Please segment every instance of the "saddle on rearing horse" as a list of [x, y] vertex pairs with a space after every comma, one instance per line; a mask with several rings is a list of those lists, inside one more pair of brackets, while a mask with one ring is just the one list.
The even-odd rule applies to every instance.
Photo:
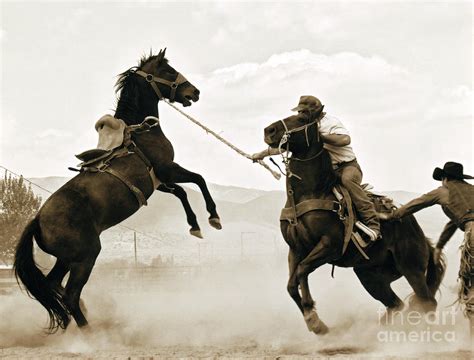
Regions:
[[147, 117], [141, 124], [137, 125], [127, 126], [123, 120], [117, 119], [110, 115], [104, 115], [95, 123], [95, 128], [99, 135], [98, 148], [87, 150], [75, 156], [82, 161], [79, 165], [80, 169], [70, 168], [71, 170], [83, 172], [107, 172], [120, 180], [129, 188], [136, 198], [140, 206], [147, 205], [146, 199], [142, 191], [132, 184], [133, 179], [129, 179], [114, 168], [113, 160], [119, 158], [136, 154], [144, 164], [152, 182], [154, 188], [156, 189], [160, 183], [154, 172], [153, 168], [150, 162], [140, 149], [136, 145], [131, 138], [132, 133], [142, 133], [150, 130], [159, 124], [159, 119], [151, 116]]

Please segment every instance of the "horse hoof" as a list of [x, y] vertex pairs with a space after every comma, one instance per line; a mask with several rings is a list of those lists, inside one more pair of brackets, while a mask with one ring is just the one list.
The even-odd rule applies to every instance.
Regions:
[[190, 234], [201, 239], [203, 239], [203, 237], [201, 231], [202, 230], [197, 229], [199, 230], [190, 230]]
[[222, 224], [221, 226], [220, 218], [216, 217], [218, 218], [209, 218], [209, 224], [213, 227], [219, 230], [222, 229]]
[[318, 335], [324, 335], [328, 333], [329, 332], [329, 328], [327, 326], [324, 322], [320, 320], [319, 325], [312, 330], [313, 332], [314, 333]]
[[316, 312], [317, 311], [312, 310], [304, 315], [304, 318], [307, 325], [308, 330], [314, 333], [319, 335], [323, 335], [329, 332], [329, 329], [325, 324], [319, 317]]

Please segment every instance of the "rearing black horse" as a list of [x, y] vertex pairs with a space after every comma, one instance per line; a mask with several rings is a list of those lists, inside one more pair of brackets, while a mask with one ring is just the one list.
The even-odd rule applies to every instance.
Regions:
[[[356, 274], [367, 291], [386, 306], [388, 312], [403, 308], [403, 302], [391, 289], [390, 284], [402, 276], [406, 278], [416, 294], [410, 304], [420, 306], [423, 311], [435, 310], [437, 303], [434, 296], [441, 282], [445, 269], [443, 261], [435, 265], [433, 257], [433, 248], [413, 216], [406, 217], [400, 222], [386, 222], [381, 224], [383, 237], [367, 250], [370, 260], [364, 259], [353, 244], [348, 247], [346, 253], [341, 257], [344, 235], [344, 227], [336, 212], [325, 210], [312, 210], [301, 215], [296, 223], [281, 220], [281, 232], [289, 247], [289, 273], [288, 292], [303, 314], [309, 330], [321, 335], [329, 330], [319, 318], [308, 285], [308, 275], [319, 267], [327, 263], [343, 267], [353, 267]], [[306, 200], [315, 199], [335, 201], [332, 189], [338, 181], [333, 170], [329, 154], [324, 148], [318, 129], [319, 123], [303, 114], [298, 114], [276, 122], [265, 128], [265, 141], [270, 147], [287, 149], [292, 152], [287, 169], [287, 208]]]
[[[68, 327], [71, 314], [80, 328], [88, 324], [80, 305], [80, 294], [89, 277], [101, 248], [99, 234], [129, 217], [139, 209], [139, 202], [122, 180], [106, 172], [81, 172], [50, 196], [34, 218], [26, 227], [19, 241], [15, 255], [14, 269], [17, 277], [25, 286], [29, 294], [41, 303], [49, 311], [49, 332]], [[168, 64], [164, 50], [157, 55], [142, 58], [138, 67], [132, 68], [121, 74], [117, 83], [117, 89], [120, 93], [115, 116], [129, 125], [139, 124], [148, 116], [158, 117], [157, 102], [164, 97], [187, 106], [199, 99], [199, 90]], [[158, 189], [175, 194], [183, 203], [192, 232], [199, 236], [199, 227], [184, 190], [175, 183], [189, 182], [197, 183], [203, 193], [210, 216], [209, 222], [216, 228], [221, 228], [215, 204], [202, 177], [183, 168], [173, 162], [174, 155], [173, 148], [158, 124], [148, 131], [140, 133], [132, 133], [132, 139], [151, 164], [161, 184]], [[140, 155], [133, 154], [111, 160], [115, 168], [135, 187], [141, 190], [146, 199], [156, 190]], [[33, 260], [33, 237], [41, 249], [57, 258], [55, 265], [46, 277], [38, 268]], [[61, 282], [69, 271], [69, 278], [64, 289]]]

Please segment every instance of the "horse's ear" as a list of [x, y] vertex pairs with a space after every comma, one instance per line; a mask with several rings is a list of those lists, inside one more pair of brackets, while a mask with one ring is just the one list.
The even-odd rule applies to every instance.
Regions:
[[161, 63], [165, 57], [166, 49], [165, 47], [162, 51], [161, 49], [160, 52], [159, 52], [157, 60], [158, 60], [158, 63]]

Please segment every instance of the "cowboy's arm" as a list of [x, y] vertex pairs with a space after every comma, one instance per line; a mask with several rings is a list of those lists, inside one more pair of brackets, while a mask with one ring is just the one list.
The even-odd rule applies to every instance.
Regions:
[[343, 134], [324, 134], [326, 135], [321, 134], [321, 136], [322, 140], [326, 143], [334, 146], [341, 147], [348, 145], [351, 143], [351, 139], [349, 135]]
[[452, 221], [449, 221], [445, 226], [442, 232], [436, 245], [436, 248], [442, 249], [445, 245], [450, 239], [453, 235], [457, 229], [457, 225]]
[[251, 155], [252, 160], [256, 161], [257, 160], [261, 160], [269, 156], [278, 155], [280, 154], [280, 150], [276, 148], [274, 148], [268, 147], [268, 148], [260, 152]]
[[398, 209], [393, 212], [392, 217], [398, 219], [416, 212], [427, 207], [440, 203], [441, 195], [442, 188], [439, 188], [432, 191], [417, 198], [412, 200]]

